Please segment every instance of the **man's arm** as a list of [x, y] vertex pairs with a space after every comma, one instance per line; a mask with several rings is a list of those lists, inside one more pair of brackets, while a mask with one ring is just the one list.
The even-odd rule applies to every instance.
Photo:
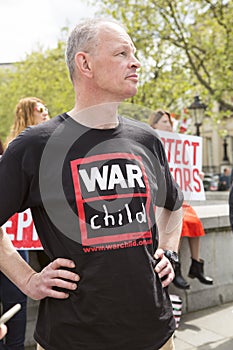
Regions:
[[159, 275], [160, 278], [164, 278], [162, 282], [163, 287], [167, 286], [171, 283], [174, 278], [174, 272], [171, 264], [164, 254], [164, 250], [169, 250], [173, 251], [178, 252], [180, 238], [182, 226], [182, 208], [175, 211], [171, 211], [164, 208], [156, 207], [156, 220], [158, 229], [159, 237], [159, 241], [158, 248], [155, 253], [154, 258], [160, 260], [156, 266], [155, 270]]
[[159, 235], [159, 247], [165, 250], [172, 250], [177, 252], [178, 251], [181, 232], [182, 226], [182, 208], [179, 209], [175, 211], [171, 211], [164, 208], [161, 208], [157, 207], [156, 210], [156, 219]]
[[[30, 267], [18, 253], [14, 247], [7, 234], [3, 232], [2, 228], [0, 228], [0, 270], [24, 293], [33, 299], [39, 300], [48, 297], [63, 299], [69, 297], [68, 291], [77, 289], [77, 283], [79, 280], [79, 275], [64, 269], [60, 269], [60, 267], [71, 268], [75, 268], [74, 262], [68, 259], [59, 258], [55, 260], [38, 273]], [[53, 289], [54, 286], [67, 289], [67, 293], [57, 291]]]

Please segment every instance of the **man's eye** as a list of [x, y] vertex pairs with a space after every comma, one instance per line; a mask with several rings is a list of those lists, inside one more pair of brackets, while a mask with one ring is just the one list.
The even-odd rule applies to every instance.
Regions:
[[124, 56], [128, 55], [127, 54], [124, 50], [123, 52], [120, 52], [119, 55]]

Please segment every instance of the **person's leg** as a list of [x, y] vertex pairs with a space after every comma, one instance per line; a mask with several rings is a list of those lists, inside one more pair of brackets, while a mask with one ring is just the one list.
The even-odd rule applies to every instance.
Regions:
[[[185, 280], [182, 274], [181, 269], [181, 263], [179, 262], [175, 264], [174, 268], [175, 276], [173, 280], [173, 284], [178, 288], [183, 289], [189, 289], [190, 287], [189, 283]], [[180, 240], [179, 245], [178, 252], [180, 251], [181, 239]]]
[[6, 345], [4, 349], [19, 350], [24, 350], [24, 343], [25, 337], [26, 327], [27, 297], [9, 280], [6, 276], [2, 275], [1, 282], [1, 287], [3, 291], [2, 296], [3, 313], [5, 312], [17, 303], [21, 303], [21, 310], [11, 319], [7, 323], [8, 331], [5, 340]]
[[198, 278], [199, 281], [204, 284], [211, 285], [213, 284], [213, 279], [209, 277], [204, 275], [204, 262], [200, 257], [200, 237], [189, 237], [189, 242], [191, 257], [192, 261], [189, 272], [188, 276], [191, 278]]
[[200, 238], [199, 236], [197, 237], [189, 237], [188, 239], [190, 250], [192, 260], [193, 259], [197, 261], [201, 260], [200, 259]]
[[[7, 326], [8, 330], [7, 334], [5, 338], [5, 345], [0, 349], [11, 350], [24, 350], [24, 346], [26, 327], [27, 303], [27, 299], [26, 295], [21, 292], [3, 273], [1, 276], [1, 287], [0, 285], [1, 293], [1, 300], [3, 312], [5, 312], [17, 303], [21, 303], [21, 310], [13, 316], [14, 317], [7, 322]], [[27, 252], [19, 252], [26, 261], [28, 257]]]
[[175, 263], [174, 268], [175, 276], [173, 280], [173, 284], [178, 288], [183, 289], [189, 289], [190, 287], [189, 283], [185, 280], [182, 274], [181, 270], [181, 266], [180, 262], [176, 262], [178, 263]]
[[175, 348], [173, 336], [158, 350], [175, 350]]

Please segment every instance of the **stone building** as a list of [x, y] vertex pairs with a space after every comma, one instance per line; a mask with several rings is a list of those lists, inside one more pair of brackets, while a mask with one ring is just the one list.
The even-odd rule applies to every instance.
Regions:
[[227, 166], [231, 168], [233, 163], [233, 115], [228, 118], [223, 118], [222, 122], [216, 123], [210, 118], [205, 118], [202, 125], [201, 130], [201, 135], [203, 139], [203, 171], [210, 173], [222, 173], [223, 168]]

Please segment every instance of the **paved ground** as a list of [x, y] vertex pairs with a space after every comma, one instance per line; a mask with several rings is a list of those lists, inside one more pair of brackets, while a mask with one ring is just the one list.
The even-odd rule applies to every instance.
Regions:
[[224, 304], [216, 307], [182, 315], [180, 326], [175, 333], [175, 340], [176, 350], [208, 350], [212, 349], [219, 350], [233, 350], [233, 303], [228, 304]]

